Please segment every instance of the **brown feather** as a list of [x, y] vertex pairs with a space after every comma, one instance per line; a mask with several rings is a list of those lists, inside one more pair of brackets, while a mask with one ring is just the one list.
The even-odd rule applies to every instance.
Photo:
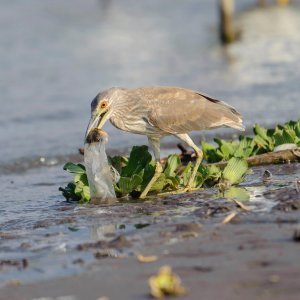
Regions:
[[244, 130], [242, 123], [241, 115], [232, 107], [222, 101], [218, 100], [197, 92], [185, 89], [172, 87], [151, 87], [150, 89], [146, 88], [138, 89], [137, 92], [141, 95], [143, 99], [147, 99], [148, 115], [149, 123], [157, 127], [161, 130], [170, 134], [185, 133], [196, 130], [201, 130], [222, 127], [232, 127], [240, 130]]

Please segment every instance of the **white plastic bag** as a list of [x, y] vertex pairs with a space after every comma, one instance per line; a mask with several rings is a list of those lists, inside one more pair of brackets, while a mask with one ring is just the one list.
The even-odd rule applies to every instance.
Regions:
[[105, 203], [110, 202], [116, 198], [116, 197], [113, 185], [113, 174], [110, 166], [108, 162], [107, 156], [105, 150], [105, 145], [108, 141], [108, 137], [107, 133], [101, 130], [97, 129], [93, 129], [87, 137], [86, 140], [84, 150], [84, 161], [88, 180], [90, 189], [91, 201], [93, 203]]

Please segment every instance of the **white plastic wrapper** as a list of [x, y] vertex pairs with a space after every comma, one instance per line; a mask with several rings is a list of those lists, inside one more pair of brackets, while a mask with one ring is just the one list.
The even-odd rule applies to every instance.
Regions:
[[105, 145], [108, 141], [108, 135], [103, 130], [94, 129], [89, 135], [86, 140], [84, 151], [84, 160], [88, 181], [89, 183], [91, 199], [92, 203], [106, 203], [111, 200], [115, 199], [116, 197], [113, 185], [114, 176], [111, 167], [108, 163], [108, 161], [105, 149]]

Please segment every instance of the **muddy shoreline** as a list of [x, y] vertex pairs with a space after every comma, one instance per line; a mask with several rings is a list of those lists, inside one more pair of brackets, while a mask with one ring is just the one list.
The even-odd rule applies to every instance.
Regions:
[[[300, 267], [298, 256], [300, 243], [294, 236], [300, 221], [300, 195], [294, 183], [294, 179], [299, 179], [299, 164], [267, 166], [274, 178], [285, 178], [283, 182], [262, 183], [262, 177], [265, 167], [255, 167], [240, 188], [249, 195], [248, 199], [240, 199], [250, 210], [243, 209], [231, 199], [218, 194], [216, 189], [201, 190], [188, 194], [166, 196], [158, 199], [154, 197], [142, 202], [136, 201], [109, 206], [87, 206], [80, 208], [62, 201], [55, 206], [58, 215], [54, 218], [45, 218], [33, 224], [33, 242], [26, 242], [20, 237], [14, 236], [13, 232], [1, 232], [2, 247], [14, 241], [18, 246], [13, 251], [22, 250], [23, 255], [5, 262], [1, 270], [5, 279], [0, 290], [0, 299], [32, 299], [46, 297], [53, 299], [63, 296], [71, 296], [65, 299], [97, 299], [103, 296], [113, 299], [148, 299], [149, 290], [147, 281], [150, 276], [156, 273], [159, 267], [166, 264], [171, 266], [182, 279], [184, 286], [190, 291], [183, 299], [258, 299], [299, 299], [300, 291], [299, 283]], [[137, 254], [158, 256], [158, 260], [152, 263], [141, 263], [136, 259]], [[34, 240], [48, 244], [57, 243], [57, 249], [37, 250]], [[238, 214], [227, 224], [221, 224], [234, 210]], [[44, 256], [43, 260], [34, 257], [34, 253]], [[45, 277], [50, 268], [53, 273]]]
[[[125, 257], [110, 257], [110, 255], [96, 258], [92, 263], [85, 266], [86, 271], [82, 274], [63, 278], [58, 278], [32, 284], [18, 285], [12, 282], [1, 290], [0, 299], [29, 299], [47, 297], [55, 299], [62, 296], [72, 296], [67, 299], [98, 299], [105, 296], [111, 299], [149, 299], [148, 292], [147, 279], [158, 270], [159, 266], [166, 264], [172, 266], [174, 270], [182, 279], [183, 283], [188, 290], [188, 295], [181, 299], [299, 299], [300, 291], [299, 283], [300, 267], [298, 256], [300, 244], [293, 240], [293, 234], [299, 219], [299, 213], [288, 213], [277, 212], [268, 216], [241, 215], [234, 224], [220, 225], [205, 225], [197, 232], [190, 230], [187, 224], [182, 231], [171, 226], [166, 230], [156, 232], [156, 237], [152, 235], [144, 247], [139, 248], [138, 252], [144, 255], [157, 255], [159, 259], [155, 262], [145, 264], [139, 263], [133, 253]], [[158, 236], [164, 241], [164, 246], [160, 245]], [[85, 261], [77, 262], [85, 265]], [[178, 242], [173, 241], [178, 238]]]

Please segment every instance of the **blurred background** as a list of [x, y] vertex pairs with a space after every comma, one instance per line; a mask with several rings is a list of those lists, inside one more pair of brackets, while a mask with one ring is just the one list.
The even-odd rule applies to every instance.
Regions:
[[[226, 101], [242, 113], [248, 130], [254, 122], [269, 126], [292, 119], [299, 119], [300, 45], [300, 13], [298, 1], [293, 1], [291, 5], [277, 7], [272, 0], [265, 8], [258, 8], [255, 0], [236, 0], [236, 25], [241, 32], [241, 40], [224, 47], [219, 41], [218, 26], [219, 21], [218, 1], [204, 0], [84, 0], [26, 0], [0, 0], [0, 82], [1, 98], [0, 141], [0, 162], [12, 162], [18, 159], [74, 153], [82, 146], [84, 135], [90, 114], [90, 102], [98, 92], [112, 86], [135, 87], [150, 85], [163, 85], [180, 86], [197, 90]], [[109, 148], [118, 148], [147, 142], [145, 138], [120, 132], [108, 125], [105, 129], [110, 133]]]

